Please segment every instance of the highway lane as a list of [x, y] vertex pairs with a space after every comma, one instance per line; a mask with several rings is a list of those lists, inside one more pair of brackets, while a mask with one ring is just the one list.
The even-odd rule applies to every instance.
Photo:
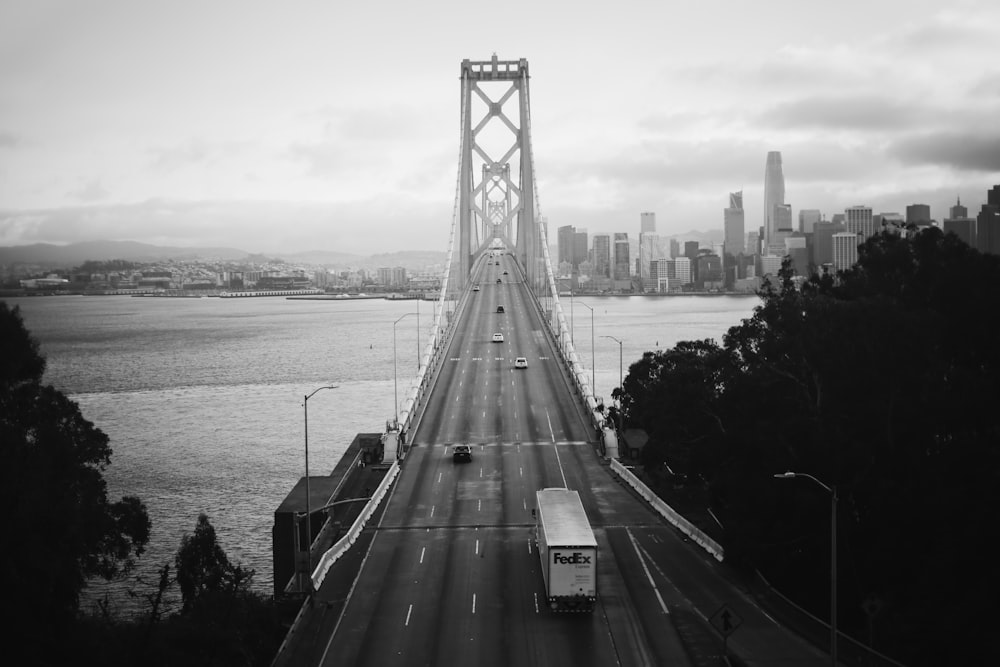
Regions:
[[[721, 576], [713, 560], [687, 542], [612, 476], [596, 454], [590, 427], [567, 389], [567, 381], [510, 259], [504, 257], [499, 268], [493, 263], [478, 266], [481, 291], [471, 294], [397, 480], [336, 633], [323, 645], [322, 665], [695, 665], [713, 659], [719, 645], [716, 637], [710, 645], [678, 630], [671, 614], [687, 610], [706, 633], [708, 616], [721, 604], [731, 604], [750, 627], [763, 630], [776, 626]], [[533, 531], [534, 491], [555, 485], [578, 489], [599, 543], [598, 607], [593, 613], [556, 614], [547, 609]], [[763, 639], [742, 638], [740, 646], [755, 655], [776, 655], [765, 643], [784, 642], [793, 648], [779, 654], [794, 662], [761, 662], [757, 664], [824, 664], [822, 654], [793, 639], [789, 642], [780, 629]], [[450, 443], [474, 443], [472, 463], [455, 463]], [[516, 356], [528, 357], [528, 369], [513, 369]], [[504, 334], [504, 344], [490, 341], [496, 331]], [[502, 302], [506, 313], [494, 312]]]

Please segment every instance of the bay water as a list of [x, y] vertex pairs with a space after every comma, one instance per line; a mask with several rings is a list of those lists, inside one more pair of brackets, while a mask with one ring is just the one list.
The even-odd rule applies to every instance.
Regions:
[[[380, 432], [394, 416], [394, 397], [405, 400], [416, 372], [419, 346], [428, 340], [434, 306], [431, 302], [381, 300], [312, 300], [280, 298], [143, 298], [124, 296], [11, 297], [7, 303], [20, 306], [27, 329], [38, 340], [47, 362], [45, 380], [77, 402], [84, 416], [109, 436], [114, 455], [105, 475], [111, 500], [135, 494], [146, 504], [153, 524], [150, 543], [133, 577], [110, 584], [91, 582], [83, 606], [91, 608], [99, 597], [110, 596], [112, 610], [127, 615], [142, 611], [144, 603], [126, 593], [151, 591], [162, 563], [171, 562], [184, 534], [193, 532], [199, 513], [207, 513], [230, 560], [255, 570], [254, 587], [265, 594], [272, 591], [271, 538], [272, 514], [304, 472], [305, 417], [302, 398], [322, 385], [338, 386], [314, 395], [308, 405], [309, 473], [328, 475], [357, 432]], [[666, 349], [683, 340], [717, 339], [752, 313], [758, 298], [730, 296], [616, 297], [563, 299], [564, 312], [573, 329], [576, 348], [585, 367], [597, 366], [595, 393], [608, 398], [619, 382], [619, 344], [602, 336], [620, 338], [623, 372], [647, 350]], [[177, 594], [168, 599], [167, 612], [177, 608]]]

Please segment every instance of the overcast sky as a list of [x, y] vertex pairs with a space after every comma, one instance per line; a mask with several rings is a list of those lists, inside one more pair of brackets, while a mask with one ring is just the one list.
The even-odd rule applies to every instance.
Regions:
[[446, 249], [453, 214], [459, 138], [460, 61], [525, 58], [530, 62], [532, 139], [541, 208], [551, 228], [569, 224], [596, 231], [638, 232], [640, 211], [654, 211], [663, 236], [721, 227], [729, 192], [743, 189], [748, 230], [761, 225], [764, 166], [768, 150], [782, 151], [787, 201], [794, 209], [819, 208], [828, 218], [855, 203], [904, 214], [907, 203], [927, 203], [940, 221], [958, 195], [974, 214], [1000, 176], [1000, 3], [995, 0], [841, 0], [834, 2], [717, 0], [509, 1], [425, 0], [418, 1], [0, 0], [0, 245], [109, 239], [172, 245], [225, 245], [260, 252], [315, 249], [362, 253], [411, 249]]

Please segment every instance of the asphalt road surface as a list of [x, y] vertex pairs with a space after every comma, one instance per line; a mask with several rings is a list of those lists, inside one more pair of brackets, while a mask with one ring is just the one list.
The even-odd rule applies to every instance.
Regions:
[[[830, 658], [775, 623], [725, 576], [725, 569], [663, 520], [619, 481], [597, 454], [595, 434], [572, 391], [561, 364], [511, 257], [481, 260], [474, 271], [481, 291], [471, 292], [394, 487], [375, 526], [370, 527], [345, 564], [336, 566], [317, 596], [321, 608], [337, 610], [298, 639], [310, 643], [309, 665], [573, 665], [718, 665], [724, 647], [718, 628], [726, 628], [728, 649], [748, 665], [827, 665]], [[551, 486], [578, 490], [598, 541], [598, 605], [591, 613], [554, 613], [547, 607], [534, 536], [535, 491]], [[452, 461], [453, 444], [473, 444], [472, 462]], [[363, 561], [352, 587], [345, 588], [345, 567]], [[515, 357], [527, 357], [527, 369], [514, 369]], [[504, 342], [493, 342], [494, 333], [502, 333]]]

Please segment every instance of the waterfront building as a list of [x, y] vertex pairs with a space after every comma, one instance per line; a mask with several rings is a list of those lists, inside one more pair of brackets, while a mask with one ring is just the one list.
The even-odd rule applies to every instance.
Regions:
[[592, 258], [593, 268], [593, 275], [598, 277], [611, 278], [610, 268], [611, 264], [611, 235], [604, 233], [593, 235]]
[[569, 263], [573, 268], [577, 263], [575, 258], [576, 244], [576, 228], [570, 225], [559, 227], [557, 231], [558, 237], [558, 263], [561, 264], [564, 262]]
[[676, 258], [681, 255], [680, 250], [680, 243], [677, 239], [672, 237], [669, 241], [669, 258]]
[[776, 278], [780, 270], [783, 258], [782, 256], [776, 255], [764, 255], [760, 257], [760, 276], [763, 277], [771, 276], [772, 278]]
[[629, 241], [627, 233], [614, 233], [613, 264], [612, 268], [613, 272], [613, 277], [615, 281], [626, 281], [630, 280], [631, 271], [630, 268]]
[[692, 281], [692, 261], [689, 257], [683, 256], [675, 258], [674, 262], [675, 268], [675, 275], [682, 285], [690, 284]]
[[654, 232], [640, 232], [639, 237], [639, 247], [638, 272], [643, 290], [655, 288], [655, 280], [652, 279], [650, 271], [652, 261], [659, 258], [659, 236]]
[[746, 239], [746, 253], [750, 255], [756, 255], [760, 254], [760, 236], [759, 231], [747, 232]]
[[764, 210], [765, 244], [770, 245], [773, 237], [778, 228], [775, 218], [775, 209], [777, 205], [784, 204], [785, 192], [781, 153], [777, 151], [772, 151], [767, 154], [765, 169], [764, 196]]

